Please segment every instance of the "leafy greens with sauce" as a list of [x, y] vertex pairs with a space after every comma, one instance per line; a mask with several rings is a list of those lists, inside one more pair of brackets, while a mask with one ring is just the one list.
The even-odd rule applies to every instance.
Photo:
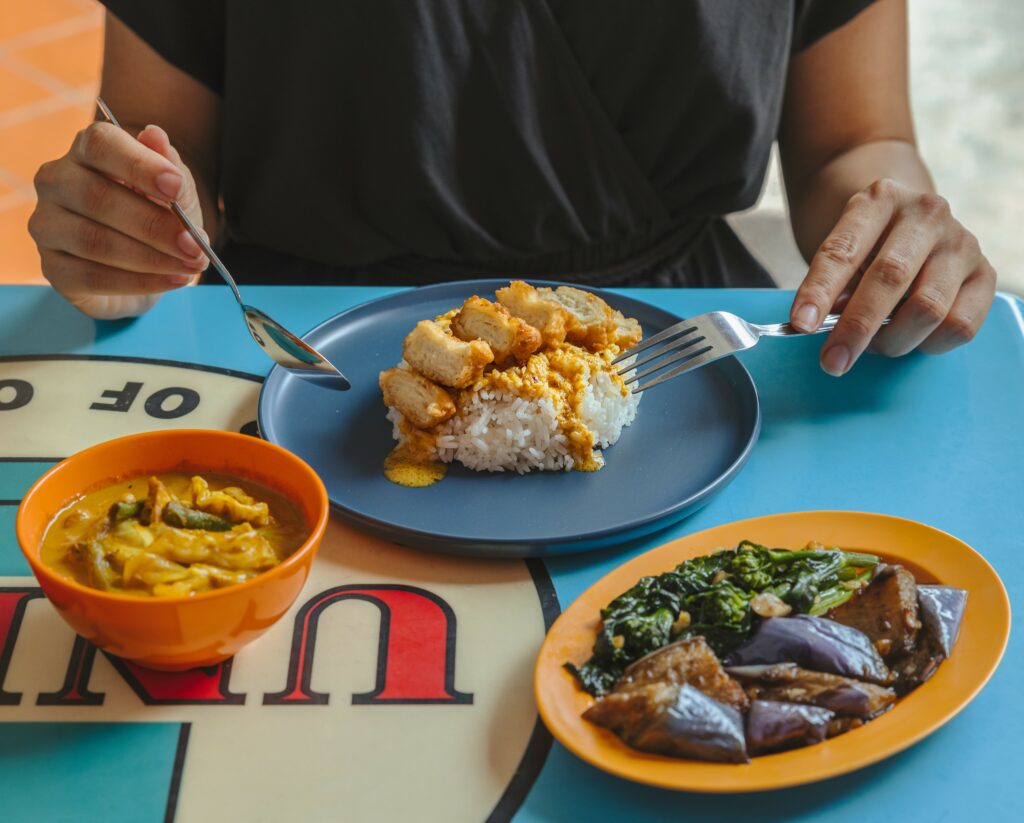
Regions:
[[683, 562], [674, 569], [657, 576], [644, 577], [602, 610], [603, 625], [595, 643], [592, 658], [580, 667], [566, 664], [585, 690], [595, 696], [609, 692], [628, 664], [673, 641], [700, 634], [720, 657], [748, 638], [758, 619], [757, 602], [775, 603], [786, 612], [820, 615], [848, 600], [859, 588], [869, 582], [880, 559], [876, 555], [821, 548], [799, 550], [771, 549], [744, 539], [735, 549], [727, 549]]

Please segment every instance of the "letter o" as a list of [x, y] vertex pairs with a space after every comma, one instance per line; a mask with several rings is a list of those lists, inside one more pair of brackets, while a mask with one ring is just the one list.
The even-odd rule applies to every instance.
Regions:
[[0, 399], [0, 411], [6, 411], [15, 410], [23, 407], [30, 402], [34, 394], [33, 386], [29, 382], [19, 379], [6, 379], [0, 381], [0, 393], [7, 388], [14, 388], [14, 395], [12, 399], [7, 401]]
[[[173, 419], [182, 417], [190, 413], [199, 405], [200, 395], [195, 390], [183, 387], [169, 387], [153, 393], [147, 399], [144, 407], [147, 414], [158, 419]], [[179, 397], [180, 401], [177, 406], [169, 409], [164, 407], [165, 401], [175, 396]]]

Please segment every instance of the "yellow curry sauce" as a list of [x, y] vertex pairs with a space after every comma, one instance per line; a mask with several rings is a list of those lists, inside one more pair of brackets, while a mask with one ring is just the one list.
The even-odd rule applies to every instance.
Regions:
[[[448, 467], [437, 458], [436, 434], [415, 428], [402, 419], [398, 424], [404, 440], [394, 448], [384, 460], [384, 474], [393, 483], [410, 488], [420, 488], [432, 485], [445, 477]], [[452, 335], [451, 324], [459, 309], [455, 308], [444, 314], [437, 316], [435, 320], [447, 334]]]
[[305, 541], [309, 530], [300, 511], [290, 501], [261, 485], [230, 476], [211, 473], [200, 477], [180, 472], [126, 480], [84, 495], [58, 514], [47, 529], [40, 551], [41, 561], [65, 576], [95, 588], [125, 594], [160, 597], [190, 595], [242, 582], [281, 563]]
[[419, 488], [429, 486], [443, 479], [447, 469], [446, 464], [437, 459], [436, 434], [418, 429], [410, 425], [403, 419], [398, 424], [404, 438], [402, 443], [395, 447], [384, 461], [384, 475], [393, 483], [411, 488]]
[[555, 408], [559, 429], [567, 438], [569, 451], [574, 460], [573, 469], [580, 471], [597, 471], [603, 464], [595, 458], [593, 434], [582, 421], [581, 407], [590, 376], [603, 370], [611, 376], [623, 396], [628, 396], [629, 390], [620, 376], [608, 368], [608, 364], [620, 353], [616, 346], [611, 346], [595, 354], [577, 345], [565, 342], [538, 352], [531, 356], [524, 365], [501, 370], [495, 369], [488, 371], [469, 391], [502, 391], [530, 399], [550, 398]]
[[[622, 378], [608, 365], [621, 351], [614, 344], [596, 353], [570, 343], [560, 343], [532, 354], [525, 364], [503, 368], [489, 367], [475, 384], [455, 393], [456, 407], [461, 411], [475, 393], [486, 391], [504, 392], [528, 399], [550, 398], [555, 408], [558, 426], [568, 441], [567, 447], [574, 461], [572, 469], [580, 471], [597, 471], [603, 465], [594, 454], [593, 434], [582, 421], [581, 407], [589, 376], [604, 370], [617, 385], [623, 396], [628, 396], [629, 390]], [[431, 485], [444, 477], [447, 466], [437, 459], [437, 430], [420, 430], [402, 420], [398, 424], [404, 440], [385, 459], [384, 470], [389, 480], [403, 486], [420, 487]], [[437, 322], [451, 321], [454, 311], [437, 318]]]

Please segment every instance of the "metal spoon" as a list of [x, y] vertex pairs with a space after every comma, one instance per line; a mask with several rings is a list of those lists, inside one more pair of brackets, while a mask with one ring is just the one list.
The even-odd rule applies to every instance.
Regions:
[[[349, 380], [321, 354], [259, 309], [244, 303], [234, 279], [201, 233], [179, 205], [175, 202], [170, 202], [171, 209], [211, 262], [217, 272], [231, 289], [241, 309], [247, 326], [254, 341], [272, 360], [297, 375], [329, 388], [343, 391], [351, 387]], [[123, 128], [103, 99], [98, 96], [97, 103], [104, 116], [116, 127]]]

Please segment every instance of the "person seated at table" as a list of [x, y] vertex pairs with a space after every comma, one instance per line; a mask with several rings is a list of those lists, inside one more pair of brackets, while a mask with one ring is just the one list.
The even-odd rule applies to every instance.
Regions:
[[810, 267], [791, 307], [791, 322], [809, 331], [835, 306], [844, 317], [822, 347], [821, 366], [835, 376], [846, 372], [868, 346], [891, 357], [913, 351], [944, 352], [972, 338], [993, 301], [995, 272], [935, 189], [916, 147], [907, 91], [907, 16], [904, 0], [671, 0], [630, 3], [607, 0], [436, 0], [269, 3], [216, 0], [103, 0], [108, 8], [101, 94], [135, 137], [101, 121], [81, 130], [64, 156], [41, 166], [35, 180], [39, 201], [29, 223], [48, 281], [77, 308], [100, 319], [146, 312], [163, 292], [188, 284], [208, 262], [165, 204], [174, 198], [208, 233], [239, 282], [406, 285], [480, 277], [542, 277], [595, 286], [773, 286], [722, 217], [755, 204], [774, 140], [779, 142], [793, 230]]

